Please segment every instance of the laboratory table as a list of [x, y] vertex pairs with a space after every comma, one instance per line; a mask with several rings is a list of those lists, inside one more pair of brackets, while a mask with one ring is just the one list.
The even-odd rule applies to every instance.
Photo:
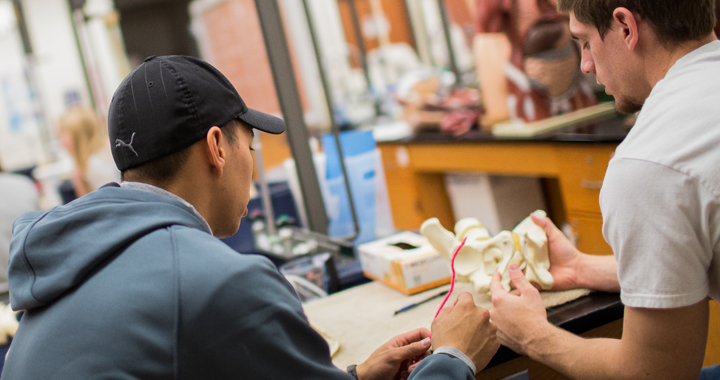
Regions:
[[[372, 282], [305, 304], [304, 308], [310, 322], [328, 340], [330, 347], [340, 347], [333, 355], [333, 363], [342, 368], [363, 361], [378, 347], [394, 336], [421, 327], [429, 328], [434, 314], [442, 302], [442, 298], [436, 298], [400, 314], [394, 315], [394, 311], [448, 289], [449, 284], [415, 295], [407, 296], [378, 282]], [[541, 292], [542, 301], [548, 308], [548, 320], [559, 327], [579, 335], [619, 338], [622, 327], [623, 307], [617, 294], [597, 292], [590, 292], [584, 288], [560, 292]], [[478, 373], [478, 379], [500, 379], [527, 369], [530, 373], [531, 378], [563, 378], [555, 372], [502, 346], [483, 372]], [[489, 296], [473, 292], [471, 284], [457, 283], [454, 291], [448, 302], [453, 302], [460, 292], [469, 290], [477, 304], [488, 309], [492, 307]]]

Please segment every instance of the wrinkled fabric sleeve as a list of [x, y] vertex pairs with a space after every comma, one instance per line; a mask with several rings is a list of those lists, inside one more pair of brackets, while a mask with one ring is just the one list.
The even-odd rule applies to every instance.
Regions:
[[425, 358], [412, 372], [408, 380], [474, 380], [475, 377], [469, 367], [461, 360], [453, 356], [446, 354], [434, 354]]
[[445, 354], [459, 359], [463, 361], [471, 370], [474, 376], [477, 372], [477, 369], [472, 361], [466, 354], [459, 350], [453, 347], [449, 346], [443, 346], [435, 349], [433, 354]]
[[[185, 352], [180, 355], [181, 373], [192, 374], [191, 378], [297, 379], [336, 379], [348, 380], [352, 377], [331, 364], [328, 346], [323, 338], [311, 328], [303, 312], [300, 302], [291, 286], [268, 260], [253, 257], [244, 259], [242, 269], [233, 271], [218, 281], [211, 294], [200, 295], [190, 302], [203, 304], [198, 311], [187, 313], [183, 330], [189, 342], [179, 342], [179, 347], [185, 347]], [[207, 367], [214, 368], [212, 373], [202, 373]]]

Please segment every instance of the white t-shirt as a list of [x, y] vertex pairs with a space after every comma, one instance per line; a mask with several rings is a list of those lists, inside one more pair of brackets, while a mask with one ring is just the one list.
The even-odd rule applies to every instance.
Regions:
[[693, 305], [708, 296], [720, 300], [720, 41], [714, 41], [681, 58], [651, 92], [635, 125], [610, 162], [600, 196], [600, 203], [604, 220], [603, 233], [617, 257], [622, 301], [626, 306], [648, 308], [673, 308]]

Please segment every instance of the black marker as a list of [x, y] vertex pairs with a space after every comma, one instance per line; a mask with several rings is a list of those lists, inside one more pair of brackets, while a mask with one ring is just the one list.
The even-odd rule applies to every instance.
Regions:
[[413, 308], [436, 298], [446, 295], [448, 292], [447, 290], [432, 296], [426, 299], [410, 305], [404, 307], [394, 312], [394, 316], [400, 313]]

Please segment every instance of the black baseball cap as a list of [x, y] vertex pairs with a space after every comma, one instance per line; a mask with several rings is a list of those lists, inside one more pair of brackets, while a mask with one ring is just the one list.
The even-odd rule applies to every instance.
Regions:
[[185, 56], [150, 56], [120, 83], [109, 106], [108, 128], [113, 158], [119, 170], [125, 170], [157, 158], [177, 152], [204, 138], [211, 127], [216, 126], [221, 127], [235, 119], [239, 120], [256, 129], [273, 134], [279, 134], [285, 131], [285, 123], [279, 118], [248, 108], [236, 90], [226, 77], [210, 64], [197, 58]]

